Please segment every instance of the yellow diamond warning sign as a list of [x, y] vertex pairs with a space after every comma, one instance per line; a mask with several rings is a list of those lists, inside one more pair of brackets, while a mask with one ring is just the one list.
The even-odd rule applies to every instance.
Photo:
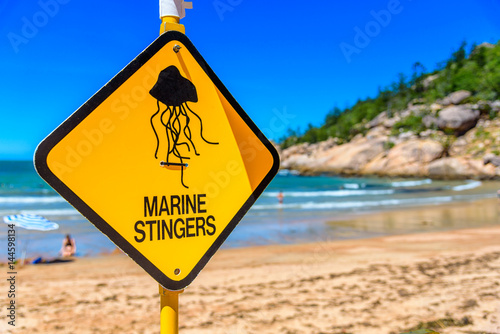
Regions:
[[35, 155], [35, 165], [40, 175], [58, 192], [164, 287], [171, 290], [183, 289], [192, 282], [276, 174], [279, 167], [279, 160], [276, 150], [249, 118], [213, 72], [186, 36], [177, 32], [169, 32], [162, 35], [41, 143]]

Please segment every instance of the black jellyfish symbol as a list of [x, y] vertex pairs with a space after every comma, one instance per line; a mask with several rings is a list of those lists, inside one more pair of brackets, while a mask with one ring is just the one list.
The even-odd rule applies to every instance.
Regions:
[[[151, 125], [156, 137], [157, 144], [154, 158], [158, 159], [158, 152], [160, 144], [160, 137], [154, 126], [153, 120], [161, 111], [160, 121], [165, 129], [168, 150], [167, 150], [165, 162], [161, 161], [161, 165], [167, 167], [178, 167], [181, 171], [181, 183], [186, 188], [190, 188], [184, 184], [184, 170], [188, 165], [185, 161], [191, 158], [181, 153], [178, 149], [183, 146], [187, 147], [187, 152], [191, 152], [191, 147], [197, 157], [199, 154], [193, 141], [192, 133], [189, 126], [191, 121], [190, 114], [194, 115], [200, 121], [200, 136], [202, 140], [208, 144], [215, 145], [219, 143], [207, 141], [203, 135], [203, 122], [199, 115], [188, 106], [188, 102], [198, 102], [198, 96], [194, 84], [180, 74], [179, 70], [174, 66], [170, 66], [160, 72], [159, 76], [157, 81], [149, 93], [157, 100], [157, 110], [152, 116], [150, 120]], [[167, 107], [162, 112], [160, 102]]]

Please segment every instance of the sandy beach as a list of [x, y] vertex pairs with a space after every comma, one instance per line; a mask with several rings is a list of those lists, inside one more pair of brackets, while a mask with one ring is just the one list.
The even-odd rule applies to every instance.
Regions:
[[[180, 334], [302, 333], [329, 334], [343, 333], [390, 334], [421, 328], [433, 328], [440, 333], [500, 333], [500, 226], [498, 222], [498, 201], [493, 199], [475, 203], [455, 204], [452, 211], [448, 205], [388, 212], [351, 218], [349, 225], [361, 228], [371, 220], [372, 227], [390, 221], [394, 224], [419, 224], [424, 227], [444, 219], [457, 219], [478, 208], [492, 219], [490, 227], [406, 234], [367, 239], [337, 241], [331, 240], [309, 244], [268, 246], [220, 250], [196, 280], [180, 297]], [[72, 263], [25, 266], [18, 271], [16, 302], [18, 306], [15, 331], [6, 324], [5, 318], [0, 324], [0, 333], [160, 333], [158, 284], [129, 258], [121, 254], [92, 258], [78, 258]], [[348, 224], [345, 220], [333, 224]]]

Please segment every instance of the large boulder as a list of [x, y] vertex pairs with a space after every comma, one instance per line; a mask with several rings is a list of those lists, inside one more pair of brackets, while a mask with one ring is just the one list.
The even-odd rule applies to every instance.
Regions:
[[281, 163], [281, 168], [288, 169], [294, 169], [310, 163], [314, 160], [310, 156], [311, 149], [309, 143], [302, 143], [297, 145], [292, 146], [281, 151], [280, 157]]
[[488, 154], [484, 156], [483, 161], [484, 165], [491, 163], [493, 166], [498, 167], [500, 166], [500, 157], [496, 155], [492, 154]]
[[371, 129], [366, 133], [366, 137], [367, 139], [371, 139], [383, 137], [387, 138], [389, 136], [390, 132], [390, 130], [382, 126], [378, 126]]
[[385, 126], [387, 128], [393, 128], [396, 123], [400, 121], [401, 121], [401, 117], [399, 115], [395, 115], [395, 116], [389, 119], [387, 119], [383, 122], [383, 126]]
[[412, 162], [428, 163], [437, 159], [441, 157], [444, 151], [442, 144], [436, 141], [430, 139], [422, 140], [417, 139], [404, 142], [394, 147], [388, 154], [388, 158], [398, 162], [395, 164], [402, 163], [414, 163]]
[[446, 97], [440, 101], [440, 104], [445, 106], [450, 105], [457, 105], [464, 101], [464, 100], [468, 98], [473, 94], [470, 92], [465, 90], [461, 90], [450, 94]]
[[310, 150], [309, 148], [310, 144], [308, 143], [303, 143], [292, 146], [291, 146], [283, 150], [282, 151], [282, 159], [286, 159], [290, 156], [297, 155], [305, 154], [309, 154]]
[[471, 57], [479, 52], [481, 48], [485, 48], [490, 49], [495, 47], [495, 45], [487, 42], [483, 42], [475, 47], [473, 51], [471, 53]]
[[499, 111], [500, 111], [500, 100], [498, 100], [493, 102], [492, 101], [491, 106], [492, 110]]
[[428, 89], [431, 84], [437, 79], [439, 78], [439, 74], [434, 74], [436, 75], [431, 75], [425, 78], [422, 83], [424, 88], [424, 89]]
[[458, 135], [462, 135], [463, 134], [475, 126], [480, 116], [480, 111], [471, 109], [470, 106], [464, 105], [459, 106], [450, 106], [444, 109], [439, 112], [439, 116], [437, 122], [438, 126], [441, 130], [448, 131], [452, 131]]
[[368, 163], [378, 155], [385, 151], [386, 138], [382, 137], [368, 139], [364, 137], [340, 146], [337, 146], [330, 150], [316, 157], [324, 162], [323, 169], [322, 171], [346, 174], [358, 174], [365, 166]]
[[366, 164], [379, 154], [385, 150], [386, 136], [367, 137], [357, 136], [351, 142], [338, 146], [333, 138], [326, 141], [314, 144], [301, 144], [283, 150], [281, 158], [281, 168], [297, 170], [304, 175], [316, 175], [322, 173], [357, 174]]
[[495, 168], [492, 164], [484, 165], [481, 160], [475, 160], [462, 157], [458, 158], [454, 157], [447, 157], [431, 162], [428, 167], [429, 177], [443, 179], [464, 179], [468, 178], [481, 179], [490, 179], [496, 176], [496, 172]]
[[398, 176], [423, 176], [427, 174], [427, 165], [431, 162], [441, 157], [444, 152], [444, 148], [439, 142], [429, 139], [414, 139], [400, 143], [393, 148], [385, 155], [380, 155], [366, 166], [363, 171], [364, 174]]
[[467, 166], [461, 159], [454, 158], [448, 157], [450, 158], [445, 158], [435, 161], [429, 165], [428, 169], [430, 177], [442, 179], [463, 179], [468, 177], [469, 172]]
[[422, 122], [426, 128], [433, 128], [436, 126], [437, 126], [438, 121], [437, 118], [431, 115], [427, 115], [423, 117]]
[[367, 123], [365, 127], [369, 129], [371, 129], [378, 126], [382, 124], [388, 119], [386, 110], [383, 112], [382, 112], [374, 118], [374, 119]]

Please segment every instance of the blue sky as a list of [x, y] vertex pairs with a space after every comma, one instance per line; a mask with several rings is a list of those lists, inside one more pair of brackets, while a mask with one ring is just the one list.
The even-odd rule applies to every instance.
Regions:
[[[258, 126], [272, 139], [279, 139], [288, 128], [304, 128], [309, 123], [320, 125], [326, 115], [335, 105], [342, 108], [352, 105], [357, 99], [375, 95], [378, 87], [390, 84], [400, 72], [410, 73], [412, 64], [419, 60], [430, 70], [452, 53], [463, 40], [480, 43], [484, 41], [495, 43], [500, 39], [500, 0], [459, 1], [411, 0], [335, 1], [327, 0], [303, 1], [193, 0], [194, 10], [187, 10], [187, 16], [182, 22], [186, 27], [188, 36], [221, 80]], [[39, 142], [96, 92], [152, 42], [159, 35], [158, 1], [35, 0], [29, 1], [0, 0], [0, 145], [0, 159], [30, 160]]]

